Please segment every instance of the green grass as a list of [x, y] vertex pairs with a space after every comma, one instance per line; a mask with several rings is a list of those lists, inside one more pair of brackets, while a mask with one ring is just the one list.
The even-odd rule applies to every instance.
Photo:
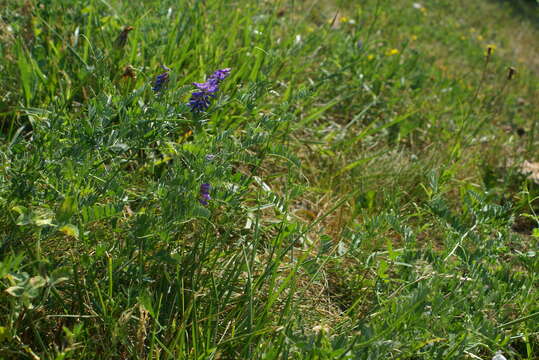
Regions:
[[[516, 4], [485, 0], [424, 2], [375, 0], [362, 1], [250, 1], [244, 0], [32, 1], [0, 1], [0, 165], [0, 359], [490, 359], [499, 350], [509, 359], [538, 359], [539, 349], [538, 185], [521, 172], [521, 163], [539, 161], [537, 148], [539, 11], [533, 2]], [[233, 69], [207, 112], [194, 115], [186, 104], [196, 83], [225, 66]], [[162, 63], [172, 69], [165, 89], [157, 95], [151, 89]], [[205, 206], [198, 202], [200, 184], [210, 183], [212, 200]], [[117, 38], [125, 26], [134, 26], [124, 47], [118, 46]], [[508, 80], [508, 67], [515, 67], [517, 75]], [[122, 76], [130, 65], [136, 77]]]

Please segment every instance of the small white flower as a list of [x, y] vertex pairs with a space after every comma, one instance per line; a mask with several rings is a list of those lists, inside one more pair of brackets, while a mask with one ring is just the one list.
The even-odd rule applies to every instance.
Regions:
[[323, 333], [328, 334], [329, 332], [329, 327], [325, 325], [317, 325], [312, 328], [312, 330], [317, 334]]
[[416, 9], [420, 9], [424, 7], [423, 6], [421, 3], [413, 3], [413, 7]]
[[498, 351], [494, 356], [492, 359], [493, 360], [507, 360], [507, 358], [500, 352], [502, 351]]

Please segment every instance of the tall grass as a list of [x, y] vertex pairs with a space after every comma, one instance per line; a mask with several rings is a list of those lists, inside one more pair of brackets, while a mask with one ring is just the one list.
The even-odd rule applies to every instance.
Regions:
[[[520, 162], [536, 158], [537, 73], [523, 65], [515, 78], [507, 80], [507, 66], [514, 66], [509, 39], [516, 31], [511, 17], [493, 18], [483, 29], [471, 27], [482, 18], [469, 10], [477, 5], [490, 10], [494, 4], [440, 1], [432, 4], [376, 0], [361, 2], [187, 0], [38, 2], [8, 2], [2, 9], [0, 118], [2, 130], [0, 184], [0, 357], [7, 359], [381, 359], [425, 359], [487, 358], [499, 351], [514, 359], [533, 359], [538, 351], [537, 186], [520, 172]], [[232, 68], [205, 112], [193, 112], [187, 104], [196, 86], [217, 69]], [[163, 65], [171, 69], [161, 91], [152, 89]], [[201, 184], [210, 184], [208, 204], [201, 200]], [[488, 41], [499, 41], [495, 51], [486, 56]], [[504, 15], [502, 4], [493, 9]], [[498, 34], [488, 27], [496, 22]]]

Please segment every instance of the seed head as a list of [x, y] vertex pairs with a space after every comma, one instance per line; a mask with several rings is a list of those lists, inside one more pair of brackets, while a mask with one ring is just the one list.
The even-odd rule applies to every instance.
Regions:
[[127, 42], [129, 32], [133, 30], [134, 28], [131, 26], [125, 26], [118, 36], [115, 42], [115, 46], [118, 48], [123, 48]]
[[489, 58], [493, 53], [496, 48], [497, 47], [493, 44], [489, 44], [488, 46], [487, 44], [487, 58]]
[[127, 65], [124, 69], [124, 71], [122, 75], [122, 78], [125, 78], [136, 79], [137, 74], [136, 76], [135, 68], [131, 65]]
[[512, 67], [509, 67], [508, 70], [508, 75], [507, 79], [510, 80], [514, 77], [516, 73], [516, 69]]

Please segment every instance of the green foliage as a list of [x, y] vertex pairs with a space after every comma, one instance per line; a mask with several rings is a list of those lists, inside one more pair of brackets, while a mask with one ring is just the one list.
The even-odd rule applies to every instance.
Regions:
[[[537, 187], [519, 168], [523, 160], [537, 161], [535, 119], [539, 107], [533, 47], [519, 54], [526, 57], [515, 78], [508, 79], [507, 66], [513, 65], [514, 28], [538, 34], [501, 4], [444, 0], [425, 4], [411, 1], [289, 1], [267, 2], [241, 0], [47, 1], [0, 2], [0, 69], [4, 75], [0, 90], [0, 359], [430, 359], [491, 358], [497, 350], [514, 359], [532, 359], [539, 350]], [[193, 114], [187, 104], [195, 82], [201, 82], [216, 69], [233, 68], [206, 112]], [[151, 91], [162, 64], [172, 69], [163, 92]], [[211, 185], [209, 205], [200, 203], [202, 183]], [[132, 26], [124, 44], [118, 40], [126, 26]], [[488, 41], [498, 46], [486, 56]], [[487, 20], [475, 7], [493, 14]]]

